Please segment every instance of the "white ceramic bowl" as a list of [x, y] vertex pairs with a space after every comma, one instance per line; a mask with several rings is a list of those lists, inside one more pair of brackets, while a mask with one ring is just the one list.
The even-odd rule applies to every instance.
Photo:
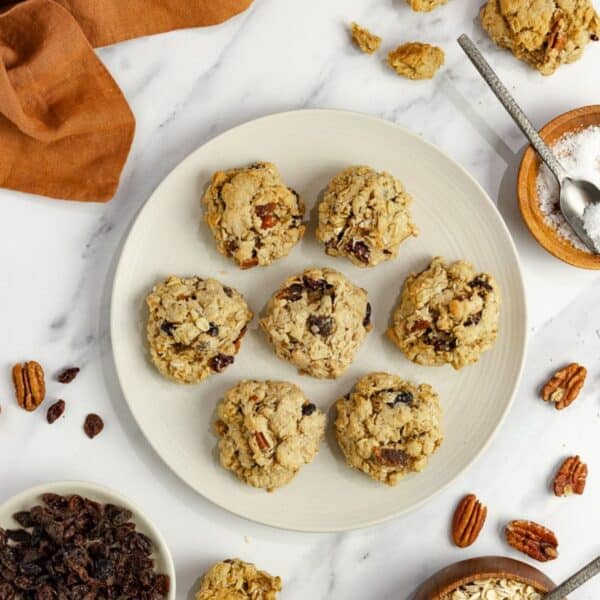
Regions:
[[62, 495], [70, 495], [77, 494], [103, 504], [111, 503], [130, 510], [133, 514], [133, 520], [137, 526], [137, 530], [146, 535], [152, 540], [154, 547], [154, 556], [156, 572], [168, 575], [171, 581], [171, 587], [167, 600], [175, 600], [176, 592], [175, 570], [171, 555], [163, 536], [153, 524], [144, 514], [139, 507], [113, 490], [91, 482], [73, 481], [61, 481], [44, 483], [28, 489], [5, 501], [0, 507], [0, 528], [19, 528], [19, 524], [11, 516], [19, 511], [28, 510], [35, 505], [42, 503], [41, 494], [52, 493]]

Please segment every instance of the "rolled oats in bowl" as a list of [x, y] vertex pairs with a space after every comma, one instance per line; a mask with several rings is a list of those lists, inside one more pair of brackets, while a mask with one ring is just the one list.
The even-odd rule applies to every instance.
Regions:
[[505, 578], [489, 578], [491, 579], [479, 580], [464, 584], [449, 594], [445, 596], [443, 600], [542, 600], [542, 594], [536, 590], [533, 586], [519, 581]]

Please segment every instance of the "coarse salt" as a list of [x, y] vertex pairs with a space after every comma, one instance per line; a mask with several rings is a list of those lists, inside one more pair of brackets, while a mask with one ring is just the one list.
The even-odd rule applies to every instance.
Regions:
[[[553, 152], [570, 176], [588, 180], [600, 188], [600, 126], [592, 126], [575, 132], [568, 133], [561, 137], [552, 147]], [[540, 208], [546, 223], [557, 231], [558, 235], [579, 249], [589, 253], [588, 249], [571, 228], [560, 211], [559, 200], [559, 187], [555, 177], [545, 164], [542, 164], [537, 177], [536, 185]], [[596, 205], [588, 207], [584, 214], [584, 227], [596, 245], [600, 248], [600, 207]]]

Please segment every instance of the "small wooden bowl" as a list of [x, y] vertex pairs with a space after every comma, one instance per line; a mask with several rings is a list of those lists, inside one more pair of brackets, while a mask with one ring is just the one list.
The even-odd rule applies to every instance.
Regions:
[[[522, 216], [528, 229], [541, 246], [554, 256], [567, 263], [577, 267], [588, 269], [600, 269], [600, 255], [596, 255], [577, 249], [561, 237], [544, 221], [544, 217], [540, 209], [536, 188], [536, 181], [541, 162], [533, 148], [529, 145], [523, 156], [520, 166], [517, 183], [517, 195]], [[566, 133], [586, 128], [590, 126], [600, 126], [600, 105], [592, 105], [579, 108], [563, 114], [550, 121], [540, 130], [540, 134], [546, 143], [552, 145]]]
[[462, 585], [478, 580], [503, 577], [531, 585], [541, 592], [546, 593], [555, 587], [554, 583], [539, 570], [523, 562], [509, 558], [494, 556], [488, 556], [465, 560], [452, 564], [436, 573], [421, 585], [415, 594], [412, 600], [439, 600]]

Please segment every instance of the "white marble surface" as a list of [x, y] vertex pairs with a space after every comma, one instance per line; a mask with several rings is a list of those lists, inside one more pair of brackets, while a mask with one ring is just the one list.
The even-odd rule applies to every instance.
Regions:
[[[514, 196], [515, 176], [524, 140], [464, 57], [454, 40], [463, 30], [473, 36], [537, 126], [567, 109], [598, 102], [600, 47], [592, 47], [579, 62], [546, 79], [492, 46], [474, 19], [480, 0], [455, 0], [432, 14], [413, 14], [401, 0], [257, 0], [252, 10], [220, 27], [170, 33], [103, 49], [99, 53], [122, 87], [138, 119], [136, 138], [117, 197], [107, 205], [83, 205], [0, 191], [1, 322], [0, 367], [0, 501], [33, 484], [53, 479], [87, 479], [110, 485], [144, 506], [169, 541], [177, 567], [179, 598], [186, 599], [199, 574], [214, 560], [235, 554], [284, 577], [284, 600], [314, 599], [391, 600], [408, 598], [419, 582], [438, 568], [465, 557], [493, 553], [517, 556], [502, 542], [501, 525], [509, 518], [533, 518], [550, 526], [559, 534], [561, 557], [544, 569], [558, 581], [594, 557], [600, 549], [599, 369], [597, 359], [600, 346], [600, 277], [561, 264], [537, 246], [522, 224]], [[115, 262], [131, 221], [154, 187], [190, 151], [229, 127], [267, 113], [307, 107], [335, 107], [370, 113], [400, 123], [436, 144], [468, 169], [496, 201], [518, 245], [527, 285], [531, 335], [526, 371], [512, 412], [488, 452], [448, 490], [415, 513], [370, 529], [338, 535], [306, 535], [273, 530], [231, 516], [196, 495], [170, 473], [143, 438], [122, 399], [112, 364], [108, 326], [110, 292]], [[353, 18], [384, 36], [384, 49], [411, 38], [441, 43], [447, 53], [447, 66], [433, 82], [414, 83], [397, 78], [376, 58], [359, 55], [348, 42], [345, 26]], [[49, 428], [42, 412], [27, 415], [14, 404], [9, 367], [15, 360], [37, 358], [52, 373], [68, 363], [82, 366], [82, 374], [68, 389], [49, 383], [49, 397], [65, 397], [69, 417]], [[581, 399], [563, 414], [551, 410], [537, 398], [537, 387], [554, 367], [572, 359], [583, 362], [591, 371]], [[460, 494], [473, 491], [489, 505], [490, 517], [478, 543], [466, 552], [453, 548], [448, 538], [449, 517]], [[582, 498], [556, 499], [548, 491], [548, 481], [561, 458], [579, 452], [591, 467], [588, 489]], [[100, 412], [108, 423], [103, 435], [91, 443], [79, 430], [85, 413]], [[571, 596], [576, 600], [598, 600], [600, 579]]]

